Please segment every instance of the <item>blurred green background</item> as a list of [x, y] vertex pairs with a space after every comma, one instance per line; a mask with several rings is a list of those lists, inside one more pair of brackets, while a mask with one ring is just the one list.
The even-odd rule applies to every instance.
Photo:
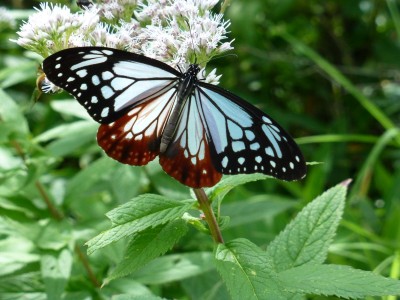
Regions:
[[[217, 67], [219, 74], [223, 74], [220, 85], [246, 99], [273, 117], [297, 140], [307, 161], [317, 163], [309, 166], [308, 176], [303, 181], [291, 183], [269, 180], [238, 187], [226, 197], [222, 206], [222, 213], [231, 217], [231, 224], [223, 233], [226, 240], [244, 236], [264, 248], [304, 205], [328, 188], [348, 178], [353, 178], [344, 218], [330, 252], [328, 263], [344, 264], [398, 278], [400, 259], [400, 136], [398, 127], [400, 116], [400, 2], [393, 0], [327, 0], [323, 1], [285, 0], [233, 0], [224, 17], [231, 20], [230, 37], [235, 39], [233, 54], [213, 60], [208, 67]], [[108, 250], [85, 259], [83, 243], [109, 226], [105, 213], [116, 206], [143, 192], [158, 193], [179, 199], [189, 198], [189, 190], [166, 176], [155, 162], [144, 168], [135, 168], [117, 164], [104, 156], [95, 141], [97, 125], [79, 117], [81, 108], [74, 106], [68, 94], [33, 96], [40, 59], [9, 40], [17, 38], [16, 33], [21, 22], [28, 17], [39, 3], [35, 1], [2, 1], [16, 23], [10, 25], [0, 22], [0, 254], [6, 257], [0, 276], [0, 291], [12, 295], [20, 293], [41, 294], [44, 290], [42, 279], [43, 254], [69, 249], [72, 257], [70, 277], [64, 284], [69, 295], [89, 295], [101, 298], [132, 285], [135, 279], [117, 280], [99, 292], [84, 262], [90, 262], [92, 272], [99, 282], [122, 256], [121, 247], [115, 245]], [[194, 278], [189, 276], [179, 281], [166, 281], [152, 288], [164, 296], [185, 299], [201, 299], [193, 286]], [[213, 250], [211, 238], [194, 230], [171, 253]], [[196, 277], [197, 282], [217, 277], [215, 271], [203, 269], [207, 272]], [[33, 280], [35, 284], [25, 285], [26, 278]], [[76, 3], [63, 1], [77, 9]], [[9, 282], [17, 282], [14, 291]]]

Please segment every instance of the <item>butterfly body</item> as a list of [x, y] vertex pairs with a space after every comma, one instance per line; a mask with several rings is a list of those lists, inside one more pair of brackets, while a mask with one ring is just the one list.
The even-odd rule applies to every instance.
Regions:
[[160, 152], [163, 153], [165, 152], [175, 133], [180, 116], [181, 116], [182, 110], [187, 101], [192, 94], [196, 84], [197, 80], [197, 75], [200, 70], [199, 65], [195, 64], [190, 65], [188, 70], [179, 81], [179, 84], [177, 88], [177, 102], [169, 118], [161, 137]]
[[218, 182], [223, 174], [262, 173], [284, 180], [296, 180], [305, 176], [306, 166], [302, 154], [294, 141], [275, 121], [258, 109], [237, 96], [221, 88], [198, 79], [199, 66], [192, 64], [184, 74], [162, 62], [143, 56], [115, 49], [100, 47], [83, 47], [63, 50], [52, 55], [44, 60], [43, 69], [48, 79], [56, 85], [71, 93], [85, 108], [93, 119], [101, 124], [97, 136], [98, 143], [109, 156], [123, 163], [134, 165], [144, 165], [159, 156], [159, 161], [164, 171], [185, 185], [195, 188], [211, 186]]

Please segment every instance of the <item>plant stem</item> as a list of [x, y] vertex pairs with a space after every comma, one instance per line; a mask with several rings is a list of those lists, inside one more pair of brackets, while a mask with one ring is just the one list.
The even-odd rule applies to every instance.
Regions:
[[199, 203], [200, 207], [203, 212], [205, 216], [206, 222], [208, 223], [209, 229], [213, 238], [216, 243], [221, 243], [223, 244], [224, 242], [220, 229], [216, 220], [215, 215], [210, 204], [210, 202], [206, 194], [202, 188], [198, 189], [193, 189]]
[[93, 272], [88, 260], [86, 256], [78, 245], [79, 244], [75, 244], [75, 251], [83, 265], [87, 273], [90, 280], [95, 287], [100, 287], [100, 284], [97, 279]]

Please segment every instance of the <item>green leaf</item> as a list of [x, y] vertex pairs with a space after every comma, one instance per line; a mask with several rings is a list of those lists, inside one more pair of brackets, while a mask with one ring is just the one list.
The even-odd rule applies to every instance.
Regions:
[[211, 252], [193, 252], [181, 254], [169, 255], [158, 258], [152, 261], [142, 268], [131, 275], [132, 278], [141, 283], [146, 284], [162, 284], [180, 280], [204, 273], [214, 269], [214, 266]]
[[83, 131], [88, 130], [93, 130], [98, 128], [98, 124], [94, 123], [91, 121], [76, 121], [76, 122], [65, 124], [60, 125], [46, 131], [37, 136], [34, 140], [36, 142], [45, 142], [56, 139], [64, 138], [70, 136], [74, 134], [79, 134]]
[[233, 299], [286, 299], [278, 281], [278, 276], [273, 271], [271, 264], [265, 252], [249, 241], [244, 239], [237, 239], [225, 244], [219, 244], [216, 250], [215, 256], [217, 268], [221, 275]]
[[53, 109], [61, 114], [68, 115], [69, 115], [83, 119], [88, 120], [92, 123], [97, 125], [99, 124], [95, 123], [85, 109], [75, 100], [58, 100], [56, 101], [52, 101], [50, 104]]
[[0, 89], [0, 118], [1, 122], [0, 141], [4, 139], [4, 137], [13, 132], [27, 134], [29, 131], [28, 124], [19, 107], [7, 93], [5, 93], [3, 89]]
[[56, 156], [64, 156], [71, 153], [85, 144], [90, 143], [95, 141], [95, 138], [98, 127], [98, 125], [88, 121], [80, 121], [86, 123], [75, 127], [72, 122], [70, 129], [69, 127], [64, 133], [63, 136], [47, 145], [46, 148], [50, 153]]
[[67, 184], [66, 189], [65, 202], [73, 201], [75, 199], [81, 199], [82, 197], [96, 183], [104, 179], [109, 179], [109, 170], [113, 170], [118, 167], [118, 163], [115, 161], [107, 157], [103, 157], [93, 162], [87, 167], [75, 175]]
[[69, 278], [72, 266], [72, 255], [70, 251], [64, 248], [60, 253], [54, 253], [48, 252], [42, 256], [41, 261], [41, 270], [46, 292], [49, 299], [60, 299]]
[[273, 268], [278, 272], [308, 263], [323, 263], [326, 258], [329, 246], [334, 236], [343, 212], [345, 201], [345, 197], [347, 189], [345, 185], [340, 184], [330, 189], [307, 205], [287, 227], [272, 241], [267, 250], [267, 254], [272, 258]]
[[375, 296], [400, 295], [400, 281], [378, 275], [370, 272], [354, 269], [348, 266], [330, 265], [312, 265], [309, 264], [287, 270], [279, 273], [279, 277], [286, 289], [292, 292], [308, 294], [325, 295], [334, 295], [345, 298], [364, 298], [367, 296]]
[[226, 204], [221, 207], [221, 214], [226, 215], [230, 217], [230, 221], [228, 227], [232, 227], [246, 224], [255, 222], [259, 220], [263, 220], [274, 216], [290, 208], [291, 208], [297, 204], [295, 201], [282, 197], [275, 195], [259, 195], [247, 200], [233, 203]]
[[220, 276], [216, 270], [212, 270], [205, 273], [192, 277], [182, 280], [180, 284], [187, 294], [189, 299], [194, 300], [212, 300], [216, 299], [221, 300], [230, 300], [231, 298]]
[[94, 238], [87, 242], [89, 254], [113, 242], [115, 242], [123, 238], [144, 230], [148, 228], [152, 228], [178, 218], [182, 217], [183, 214], [193, 206], [194, 200], [185, 200], [179, 201], [168, 199], [158, 195], [146, 194], [137, 197], [123, 205], [107, 213], [107, 217], [112, 221], [113, 228], [103, 232]]
[[148, 229], [134, 235], [125, 252], [124, 258], [117, 266], [107, 280], [108, 281], [127, 275], [146, 264], [150, 261], [171, 249], [180, 238], [187, 233], [188, 228], [186, 222], [181, 219], [178, 219], [163, 225]]
[[[0, 278], [0, 291], [1, 299], [46, 299], [46, 298], [43, 292], [44, 290], [43, 282], [40, 280], [40, 276], [39, 272], [26, 272], [24, 273]], [[33, 294], [37, 296], [37, 298], [31, 297], [25, 297], [28, 295], [33, 295]], [[38, 297], [39, 295], [44, 297]]]
[[116, 295], [111, 298], [114, 300], [159, 300], [168, 299], [166, 298], [162, 298], [158, 296], [154, 295], [137, 295], [123, 294], [119, 294], [121, 295]]
[[264, 180], [271, 177], [266, 175], [260, 174], [243, 174], [230, 176], [226, 176], [219, 182], [213, 187], [206, 190], [208, 196], [211, 201], [221, 201], [229, 191], [238, 186], [253, 181]]

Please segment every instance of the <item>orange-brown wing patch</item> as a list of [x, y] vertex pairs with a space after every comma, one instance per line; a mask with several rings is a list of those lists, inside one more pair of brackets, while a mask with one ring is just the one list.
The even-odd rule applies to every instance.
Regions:
[[176, 96], [176, 88], [171, 90], [160, 96], [135, 107], [125, 115], [114, 122], [109, 124], [100, 125], [97, 135], [98, 144], [103, 148], [107, 155], [122, 163], [139, 166], [144, 165], [153, 160], [159, 153], [161, 135], [175, 102]]

